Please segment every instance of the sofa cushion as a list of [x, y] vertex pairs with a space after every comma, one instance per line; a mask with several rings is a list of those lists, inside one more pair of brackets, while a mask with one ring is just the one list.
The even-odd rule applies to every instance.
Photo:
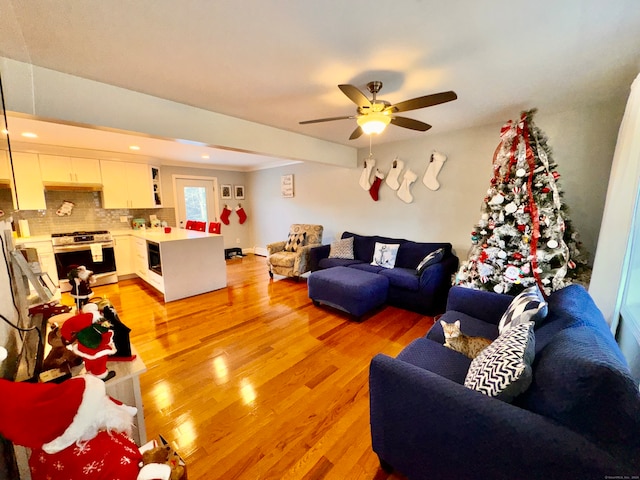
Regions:
[[400, 288], [411, 291], [418, 291], [420, 286], [419, 278], [413, 269], [397, 268], [391, 269], [383, 269], [378, 273], [385, 276], [389, 279], [389, 284], [394, 287]]
[[299, 248], [306, 244], [306, 232], [292, 233], [289, 233], [287, 241], [284, 247], [284, 251], [289, 252], [297, 252]]
[[361, 262], [357, 263], [354, 263], [348, 266], [352, 268], [373, 273], [378, 273], [386, 269], [382, 267], [376, 265], [372, 265], [368, 263]]
[[535, 349], [535, 337], [533, 332], [534, 322], [524, 322], [507, 329], [491, 344], [479, 353], [477, 357], [472, 361], [464, 383], [465, 386], [490, 396], [509, 402], [528, 388], [532, 380], [532, 371], [531, 366], [533, 362]]
[[573, 430], [587, 436], [594, 442], [623, 445], [638, 441], [640, 429], [640, 394], [623, 359], [619, 355], [619, 349], [605, 322], [600, 318], [601, 327], [583, 323], [577, 323], [556, 333], [543, 350], [535, 357], [533, 381], [530, 389], [517, 400], [518, 405], [541, 415], [551, 418]]
[[353, 237], [338, 240], [331, 243], [330, 248], [329, 258], [336, 258], [349, 259], [353, 260], [355, 258], [354, 255], [353, 244], [354, 240]]
[[410, 241], [406, 241], [400, 245], [396, 262], [396, 267], [416, 269], [425, 256], [439, 249], [443, 248], [443, 258], [451, 257], [451, 244], [447, 243], [423, 243]]
[[389, 269], [394, 268], [399, 247], [399, 244], [388, 244], [384, 243], [376, 242], [374, 250], [373, 258], [371, 264], [374, 265]]
[[397, 359], [419, 367], [441, 376], [462, 385], [470, 365], [471, 360], [464, 355], [426, 338], [418, 338], [405, 347], [397, 357]]
[[273, 254], [269, 257], [269, 263], [274, 266], [285, 267], [293, 267], [297, 256], [294, 252], [281, 251]]
[[425, 269], [430, 266], [441, 261], [444, 256], [444, 248], [440, 248], [426, 255], [416, 268], [416, 273], [420, 276]]
[[351, 266], [356, 264], [363, 263], [362, 261], [354, 259], [334, 258], [323, 258], [318, 262], [318, 266], [322, 269], [332, 268], [338, 266]]
[[528, 322], [541, 322], [547, 315], [548, 310], [547, 305], [538, 287], [535, 285], [525, 289], [513, 299], [506, 311], [502, 316], [498, 325], [499, 332], [502, 333], [509, 328], [518, 324]]

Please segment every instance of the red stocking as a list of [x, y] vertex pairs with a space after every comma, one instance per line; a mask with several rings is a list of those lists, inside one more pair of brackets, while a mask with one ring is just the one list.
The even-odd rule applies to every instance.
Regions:
[[374, 180], [371, 187], [370, 186], [369, 192], [371, 196], [374, 201], [378, 201], [379, 197], [378, 195], [380, 186], [384, 178], [384, 174], [378, 169], [376, 169], [376, 172]]
[[227, 205], [225, 205], [222, 212], [220, 216], [221, 221], [226, 225], [229, 225], [229, 217], [231, 213], [231, 211]]
[[240, 206], [242, 205], [237, 205], [239, 206], [235, 209], [238, 215], [240, 224], [244, 224], [247, 218], [246, 212], [245, 212], [243, 207]]

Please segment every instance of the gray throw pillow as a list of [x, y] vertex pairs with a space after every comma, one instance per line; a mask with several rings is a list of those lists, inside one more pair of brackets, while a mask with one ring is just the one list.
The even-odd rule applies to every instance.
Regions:
[[348, 237], [343, 239], [335, 241], [330, 245], [330, 249], [329, 258], [354, 259], [354, 237]]

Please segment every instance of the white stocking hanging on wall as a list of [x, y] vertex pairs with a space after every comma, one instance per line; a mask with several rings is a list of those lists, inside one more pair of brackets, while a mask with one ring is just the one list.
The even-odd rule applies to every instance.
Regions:
[[408, 169], [404, 174], [402, 181], [399, 188], [397, 192], [398, 197], [406, 203], [412, 203], [413, 197], [410, 190], [411, 184], [417, 180], [417, 176], [414, 172]]
[[69, 216], [72, 214], [73, 208], [75, 205], [73, 202], [64, 200], [63, 202], [57, 210], [56, 213], [57, 216]]
[[369, 191], [372, 185], [370, 178], [376, 162], [373, 158], [370, 157], [364, 161], [364, 167], [360, 179], [359, 184], [364, 190]]
[[400, 186], [399, 177], [404, 167], [404, 162], [397, 157], [393, 160], [392, 165], [386, 178], [386, 184], [393, 190], [397, 190]]
[[444, 163], [447, 159], [446, 155], [440, 152], [434, 150], [430, 158], [430, 162], [423, 178], [423, 183], [430, 189], [434, 191], [438, 190], [440, 188], [440, 184], [437, 179], [437, 177]]

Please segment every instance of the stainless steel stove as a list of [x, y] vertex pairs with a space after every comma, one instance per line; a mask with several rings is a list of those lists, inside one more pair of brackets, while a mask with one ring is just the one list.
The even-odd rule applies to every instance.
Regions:
[[82, 265], [94, 272], [95, 286], [118, 282], [117, 278], [113, 239], [111, 233], [105, 230], [96, 231], [80, 231], [65, 233], [52, 233], [52, 241], [57, 271], [60, 281], [60, 288], [62, 292], [70, 291], [71, 289], [68, 279], [68, 274], [72, 269]]

